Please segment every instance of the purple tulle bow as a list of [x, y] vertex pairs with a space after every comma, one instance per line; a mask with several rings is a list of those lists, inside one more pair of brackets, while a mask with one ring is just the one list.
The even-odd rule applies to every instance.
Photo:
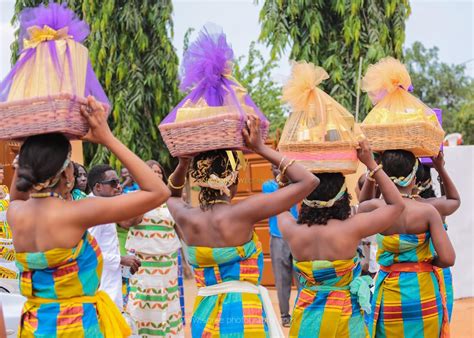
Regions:
[[226, 94], [225, 84], [226, 80], [225, 75], [231, 73], [231, 67], [234, 55], [233, 50], [227, 42], [225, 34], [220, 29], [216, 32], [211, 32], [212, 27], [206, 26], [201, 31], [196, 41], [190, 45], [184, 56], [182, 69], [183, 73], [180, 89], [186, 91], [193, 89], [192, 102], [203, 96], [209, 106], [219, 106], [223, 104], [223, 99]]
[[37, 7], [31, 8], [26, 8], [19, 14], [20, 30], [19, 39], [20, 49], [20, 53], [23, 49], [23, 43], [24, 39], [28, 39], [28, 30], [30, 27], [37, 26], [42, 28], [46, 25], [53, 29], [58, 30], [67, 27], [68, 29], [68, 33], [75, 41], [80, 43], [84, 41], [90, 32], [89, 25], [84, 21], [80, 20], [74, 12], [68, 8], [66, 3], [60, 4], [52, 2], [47, 5], [41, 4]]
[[[36, 48], [31, 48], [23, 49], [23, 40], [29, 38], [28, 28], [35, 26], [42, 28], [46, 25], [55, 30], [59, 30], [67, 27], [69, 36], [75, 41], [79, 43], [83, 42], [89, 34], [90, 30], [88, 24], [84, 21], [80, 20], [72, 10], [67, 7], [66, 3], [60, 4], [52, 2], [47, 5], [42, 4], [37, 7], [31, 8], [26, 8], [19, 14], [20, 28], [19, 41], [21, 57], [4, 80], [0, 84], [0, 102], [6, 101], [15, 76], [30, 59], [35, 57], [36, 53]], [[77, 94], [84, 96], [92, 95], [99, 101], [109, 105], [109, 101], [104, 91], [93, 70], [89, 59], [86, 70], [86, 81], [84, 91]], [[48, 45], [49, 56], [57, 74], [47, 74], [51, 78], [64, 79], [64, 70], [60, 66], [59, 57], [54, 39], [42, 42]], [[67, 61], [63, 67], [69, 67], [70, 71], [74, 69], [72, 64], [71, 51], [68, 44], [65, 52]], [[75, 88], [74, 73], [71, 71], [70, 77], [72, 81], [72, 87]]]

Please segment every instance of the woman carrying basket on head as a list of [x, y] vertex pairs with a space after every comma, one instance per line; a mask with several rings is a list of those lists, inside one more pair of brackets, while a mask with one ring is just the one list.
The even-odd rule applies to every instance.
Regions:
[[284, 239], [288, 242], [294, 258], [294, 268], [298, 275], [302, 287], [297, 296], [291, 322], [290, 337], [368, 337], [368, 330], [364, 321], [364, 312], [370, 313], [370, 286], [373, 280], [368, 276], [361, 276], [361, 268], [357, 248], [362, 238], [373, 235], [387, 229], [403, 210], [403, 202], [396, 188], [384, 172], [374, 161], [367, 141], [361, 141], [358, 153], [359, 158], [371, 171], [374, 178], [378, 183], [387, 201], [387, 205], [375, 211], [350, 217], [350, 197], [347, 191], [344, 176], [340, 173], [328, 173], [314, 174], [321, 182], [303, 201], [297, 222], [288, 211], [278, 215], [278, 223]]
[[20, 287], [22, 295], [27, 298], [21, 318], [20, 336], [91, 337], [114, 337], [127, 336], [131, 333], [119, 310], [105, 293], [98, 291], [102, 267], [102, 256], [98, 245], [86, 229], [99, 224], [116, 222], [138, 216], [161, 205], [171, 195], [165, 185], [146, 164], [115, 138], [108, 127], [106, 114], [102, 106], [89, 96], [87, 109], [83, 108], [82, 113], [90, 125], [90, 130], [85, 139], [106, 147], [129, 169], [140, 185], [141, 192], [109, 198], [84, 199], [77, 201], [65, 201], [74, 185], [73, 167], [70, 159], [72, 146], [62, 134], [49, 134], [33, 136], [26, 139], [20, 151], [18, 166], [12, 187], [11, 202], [7, 217], [12, 229], [21, 281]]
[[199, 154], [192, 161], [190, 172], [192, 177], [201, 188], [199, 199], [200, 208], [192, 208], [180, 198], [191, 159], [180, 158], [178, 166], [167, 182], [174, 196], [168, 200], [169, 210], [182, 232], [190, 262], [193, 266], [198, 290], [191, 326], [193, 337], [227, 335], [235, 337], [282, 337], [282, 332], [265, 289], [260, 286], [263, 264], [263, 255], [261, 245], [254, 231], [254, 225], [260, 221], [289, 209], [307, 195], [318, 184], [318, 180], [301, 166], [284, 157], [279, 153], [265, 146], [261, 138], [258, 119], [249, 115], [248, 128], [243, 131], [247, 147], [280, 168], [294, 183], [271, 194], [256, 194], [234, 204], [230, 204], [236, 192], [239, 172], [239, 162], [234, 151], [216, 150]]
[[[372, 337], [421, 337], [449, 337], [449, 320], [444, 280], [439, 268], [445, 268], [454, 265], [455, 253], [446, 231], [439, 213], [434, 206], [420, 201], [412, 193], [414, 187], [418, 161], [412, 153], [404, 150], [387, 150], [382, 155], [382, 164], [385, 171], [394, 182], [403, 198], [405, 209], [399, 217], [394, 219], [390, 228], [377, 235], [378, 250], [377, 261], [380, 265], [380, 271], [376, 278], [374, 295], [372, 301], [372, 312], [369, 323]], [[361, 203], [357, 212], [367, 212], [385, 206], [385, 200], [373, 199]]]

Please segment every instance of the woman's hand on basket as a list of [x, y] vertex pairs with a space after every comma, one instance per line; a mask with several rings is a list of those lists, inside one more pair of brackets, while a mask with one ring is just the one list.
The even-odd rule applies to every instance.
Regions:
[[90, 127], [90, 129], [86, 136], [82, 139], [93, 143], [105, 145], [113, 136], [113, 135], [107, 122], [107, 114], [102, 104], [96, 101], [94, 97], [90, 96], [87, 98], [88, 104], [81, 107], [81, 112], [82, 116], [86, 119]]
[[433, 157], [432, 158], [433, 165], [437, 171], [441, 168], [443, 168], [445, 164], [444, 155], [443, 151], [440, 151], [437, 156]]
[[249, 114], [246, 127], [242, 131], [246, 146], [251, 150], [257, 153], [264, 147], [264, 143], [261, 136], [260, 129], [260, 119], [257, 117]]
[[357, 154], [359, 159], [369, 170], [373, 170], [377, 165], [373, 157], [371, 148], [367, 139], [362, 139], [364, 140], [359, 141], [359, 147], [357, 150]]

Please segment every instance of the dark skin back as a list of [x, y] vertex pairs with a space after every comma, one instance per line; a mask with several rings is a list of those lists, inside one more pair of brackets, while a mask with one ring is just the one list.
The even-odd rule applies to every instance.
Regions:
[[[400, 216], [392, 220], [392, 224], [387, 230], [380, 232], [385, 236], [397, 234], [421, 234], [430, 231], [433, 244], [438, 256], [433, 262], [434, 265], [441, 267], [448, 267], [454, 265], [456, 255], [454, 249], [444, 228], [442, 219], [437, 209], [429, 203], [415, 199], [403, 198], [403, 202], [405, 207]], [[360, 204], [358, 212], [364, 213], [379, 209], [386, 205], [386, 196], [384, 195], [385, 200], [377, 199], [366, 200]], [[405, 187], [396, 186], [400, 194], [411, 194], [415, 186], [414, 181], [409, 186]], [[372, 184], [367, 180], [365, 184]]]
[[[383, 207], [364, 214], [360, 214], [344, 220], [331, 219], [325, 224], [298, 224], [288, 211], [278, 215], [278, 225], [283, 237], [288, 243], [293, 256], [297, 261], [327, 260], [331, 261], [351, 259], [356, 255], [356, 251], [361, 239], [387, 229], [391, 224], [391, 220], [399, 216], [403, 209], [403, 202], [395, 186], [382, 170], [378, 170], [374, 176], [383, 191], [386, 195], [389, 202]], [[368, 142], [365, 140], [360, 142], [360, 148], [358, 152], [359, 159], [370, 169], [374, 169], [377, 165], [372, 157]]]
[[[88, 228], [97, 225], [109, 223], [114, 223], [136, 217], [160, 205], [169, 197], [170, 193], [166, 186], [152, 171], [146, 164], [114, 137], [107, 123], [107, 116], [102, 106], [89, 96], [88, 101], [90, 111], [83, 108], [81, 112], [88, 122], [91, 128], [85, 139], [92, 142], [106, 146], [132, 173], [141, 187], [141, 191], [131, 194], [105, 198], [99, 197], [74, 201], [67, 201], [56, 198], [41, 198], [37, 199], [29, 198], [29, 193], [24, 193], [15, 189], [15, 178], [12, 185], [11, 201], [7, 215], [8, 222], [12, 229], [16, 252], [41, 252], [55, 248], [72, 248], [76, 246]], [[74, 182], [72, 163], [61, 175], [58, 185], [51, 190], [47, 190], [43, 192], [54, 192], [66, 197], [71, 189], [67, 187], [67, 182]]]
[[[313, 175], [300, 165], [295, 163], [287, 168], [287, 175], [294, 183], [271, 194], [257, 194], [233, 204], [217, 204], [207, 210], [203, 211], [199, 207], [194, 208], [181, 200], [181, 190], [171, 189], [173, 195], [168, 201], [168, 207], [180, 230], [186, 245], [212, 247], [232, 247], [241, 245], [251, 240], [255, 223], [290, 209], [292, 205], [300, 201], [316, 187], [319, 182]], [[243, 130], [243, 134], [247, 147], [277, 166], [282, 162], [282, 168], [288, 164], [290, 160], [284, 159], [281, 154], [265, 146], [261, 138], [258, 119], [250, 116], [247, 124], [248, 128]], [[191, 159], [180, 158], [178, 166], [170, 178], [174, 186], [179, 186], [183, 184]], [[235, 193], [237, 188], [235, 184], [230, 187], [231, 197], [222, 196], [223, 201], [230, 202]]]

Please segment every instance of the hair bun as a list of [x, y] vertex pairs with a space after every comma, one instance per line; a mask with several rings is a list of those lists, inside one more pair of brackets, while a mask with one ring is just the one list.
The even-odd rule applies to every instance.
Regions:
[[33, 173], [33, 169], [29, 167], [19, 167], [17, 171], [17, 174], [16, 187], [19, 191], [26, 192], [30, 190], [36, 183], [37, 185], [37, 179]]

